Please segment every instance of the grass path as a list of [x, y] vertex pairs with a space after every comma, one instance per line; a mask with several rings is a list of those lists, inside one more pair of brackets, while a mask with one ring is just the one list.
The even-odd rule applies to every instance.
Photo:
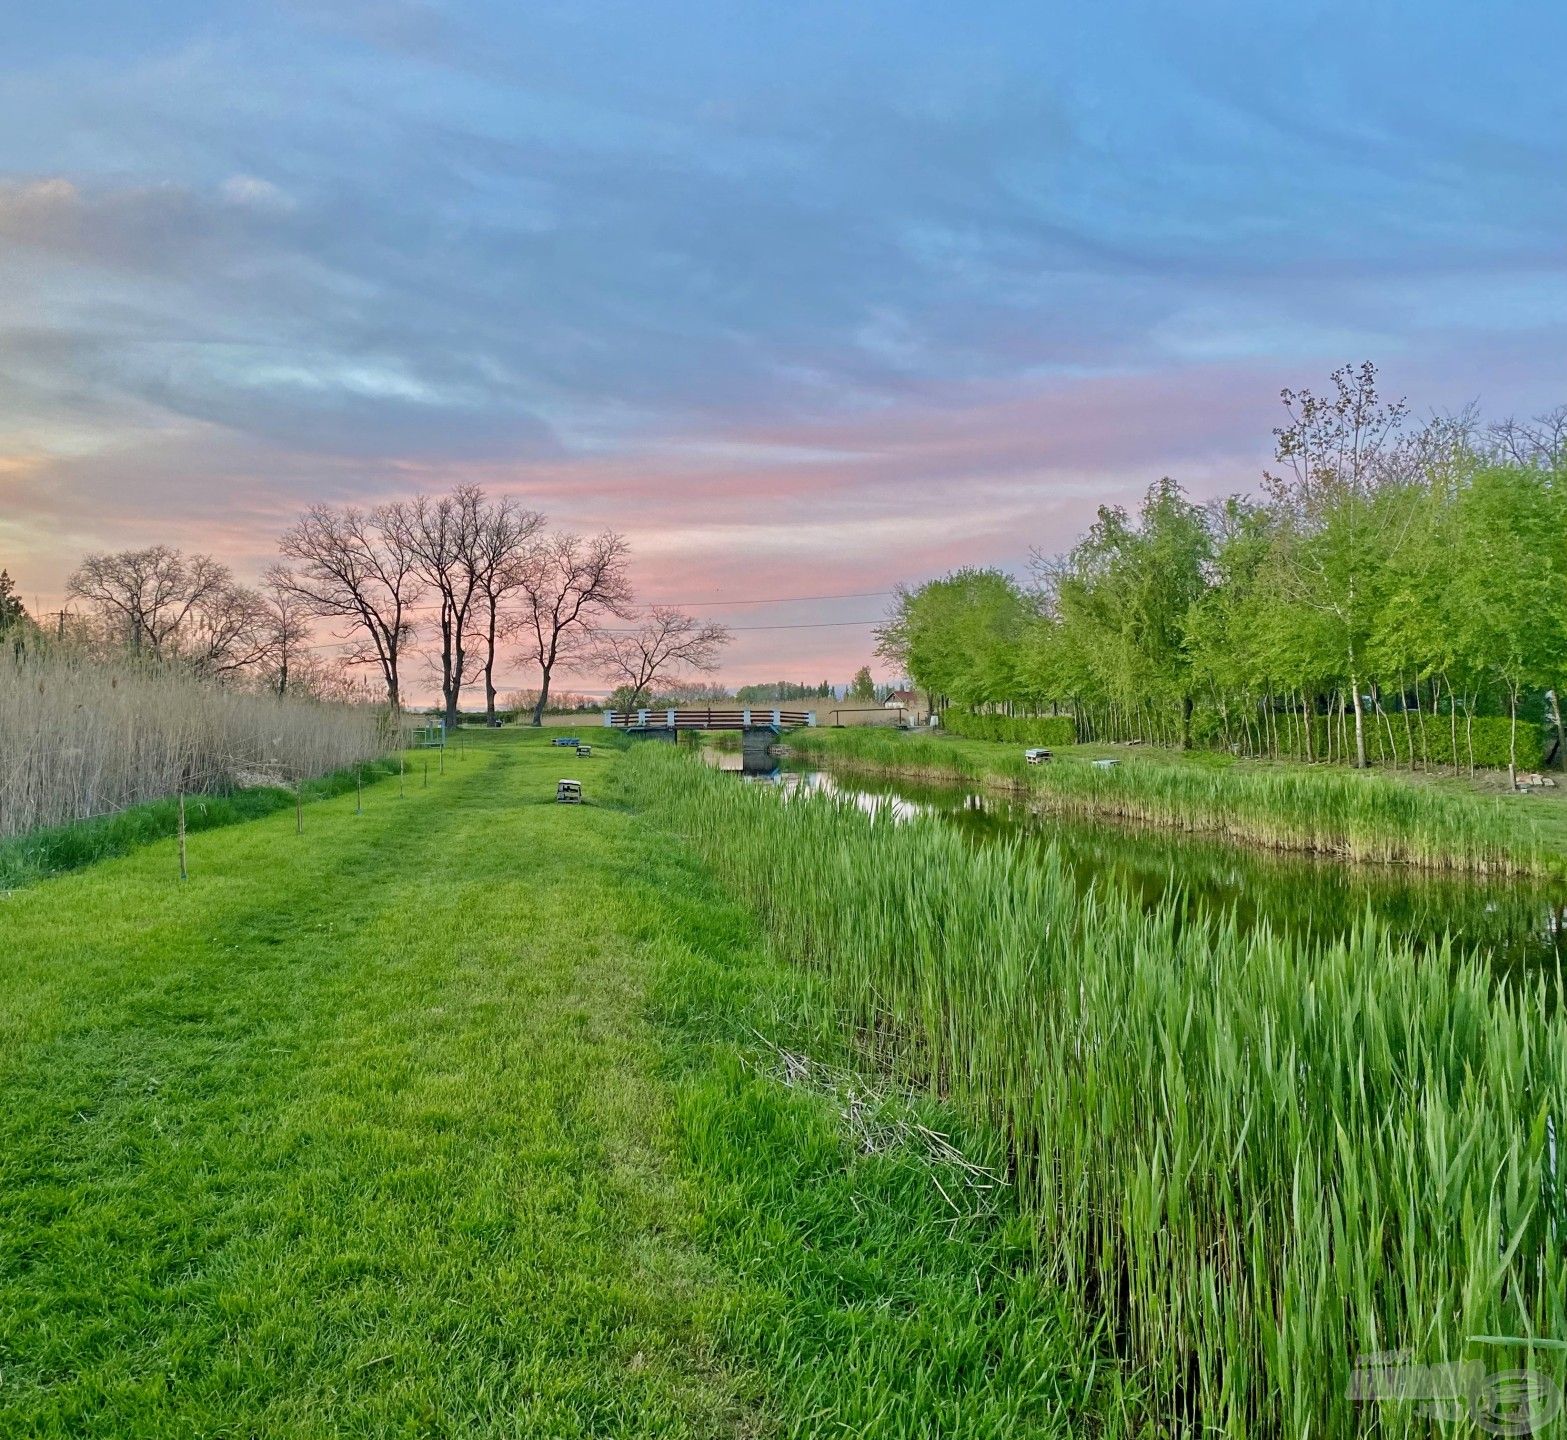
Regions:
[[[23, 1436], [642, 1436], [938, 1434], [961, 1414], [967, 1435], [1067, 1434], [1088, 1403], [1084, 1339], [1025, 1272], [1022, 1240], [993, 1219], [953, 1220], [917, 1154], [855, 1158], [821, 1098], [787, 1091], [739, 1063], [733, 1037], [788, 1008], [789, 979], [763, 956], [748, 917], [717, 895], [700, 871], [611, 804], [549, 804], [559, 762], [535, 737], [488, 738], [399, 799], [395, 779], [367, 789], [362, 817], [350, 795], [308, 807], [303, 838], [287, 813], [192, 838], [190, 882], [178, 884], [168, 842], [0, 898], [0, 1434]], [[602, 800], [616, 761], [609, 755], [571, 765]]]

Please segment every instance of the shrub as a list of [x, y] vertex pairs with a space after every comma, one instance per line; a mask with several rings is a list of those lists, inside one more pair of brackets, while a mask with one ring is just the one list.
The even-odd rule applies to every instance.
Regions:
[[1059, 747], [1075, 744], [1077, 739], [1075, 721], [1069, 716], [1035, 716], [1027, 717], [987, 714], [951, 707], [942, 714], [942, 726], [952, 734], [971, 739], [998, 741], [1043, 747]]

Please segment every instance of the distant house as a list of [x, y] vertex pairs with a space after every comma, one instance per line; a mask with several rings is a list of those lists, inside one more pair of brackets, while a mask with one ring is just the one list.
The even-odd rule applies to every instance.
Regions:
[[902, 711], [905, 723], [923, 724], [928, 714], [928, 708], [917, 691], [909, 689], [900, 689], [890, 693], [884, 703], [885, 709]]

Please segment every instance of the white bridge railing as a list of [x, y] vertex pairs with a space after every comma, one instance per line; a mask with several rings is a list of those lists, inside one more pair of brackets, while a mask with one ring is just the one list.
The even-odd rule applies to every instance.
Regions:
[[765, 727], [781, 729], [816, 726], [816, 711], [753, 707], [731, 708], [709, 707], [682, 707], [678, 708], [646, 708], [634, 710], [607, 710], [603, 712], [603, 725], [607, 728], [654, 728], [704, 730], [740, 730]]

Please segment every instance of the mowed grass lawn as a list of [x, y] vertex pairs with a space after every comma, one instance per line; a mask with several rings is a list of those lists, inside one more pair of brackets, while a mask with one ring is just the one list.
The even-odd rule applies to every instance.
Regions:
[[[347, 1436], [1070, 1435], [1107, 1403], [1092, 1341], [1035, 1278], [1017, 1219], [954, 1204], [927, 1154], [895, 1144], [863, 1155], [832, 1098], [781, 1083], [755, 1063], [754, 1026], [786, 1031], [799, 980], [769, 956], [752, 923], [685, 857], [614, 801], [614, 753], [564, 761], [544, 737], [507, 733], [473, 740], [424, 786], [417, 758], [402, 797], [396, 781], [308, 807], [301, 837], [291, 812], [192, 837], [186, 884], [167, 841], [0, 897], [0, 1436]], [[551, 803], [558, 774], [582, 778], [591, 803], [576, 809]]]

